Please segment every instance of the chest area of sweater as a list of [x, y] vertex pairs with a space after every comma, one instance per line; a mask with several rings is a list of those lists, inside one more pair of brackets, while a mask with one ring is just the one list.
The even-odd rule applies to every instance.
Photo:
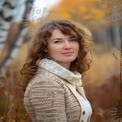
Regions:
[[80, 105], [78, 101], [74, 95], [68, 87], [66, 85], [65, 94], [65, 100], [66, 112], [68, 121], [74, 122], [78, 122], [80, 119], [81, 113], [81, 109]]

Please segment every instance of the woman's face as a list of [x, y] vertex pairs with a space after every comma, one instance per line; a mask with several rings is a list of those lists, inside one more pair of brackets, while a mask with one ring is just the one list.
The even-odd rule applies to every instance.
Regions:
[[59, 29], [55, 29], [52, 33], [52, 35], [47, 41], [48, 46], [47, 47], [47, 51], [50, 58], [54, 60], [61, 65], [68, 69], [70, 68], [70, 66], [71, 62], [75, 60], [78, 54], [79, 48], [79, 44], [77, 40], [76, 41], [75, 37], [67, 35], [64, 35]]

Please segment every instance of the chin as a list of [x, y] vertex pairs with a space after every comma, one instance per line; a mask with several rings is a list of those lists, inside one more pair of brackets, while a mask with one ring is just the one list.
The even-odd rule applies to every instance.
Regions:
[[63, 58], [65, 59], [61, 61], [63, 62], [65, 62], [69, 63], [73, 62], [76, 58], [71, 58], [73, 57], [69, 58]]

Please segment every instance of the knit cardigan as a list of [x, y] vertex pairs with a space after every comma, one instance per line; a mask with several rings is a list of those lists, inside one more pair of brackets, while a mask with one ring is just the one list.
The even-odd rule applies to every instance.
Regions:
[[[37, 74], [29, 83], [26, 89], [24, 96], [24, 102], [25, 108], [30, 116], [32, 120], [32, 122], [84, 122], [84, 114], [81, 107], [80, 103], [77, 98], [75, 94], [72, 92], [74, 87], [75, 86], [67, 82], [66, 81], [65, 79], [58, 76], [56, 74], [49, 71], [43, 67], [40, 67]], [[83, 96], [85, 100], [87, 100], [84, 93], [83, 91]], [[88, 118], [88, 122], [90, 122], [90, 115]], [[82, 121], [81, 119], [82, 117]]]

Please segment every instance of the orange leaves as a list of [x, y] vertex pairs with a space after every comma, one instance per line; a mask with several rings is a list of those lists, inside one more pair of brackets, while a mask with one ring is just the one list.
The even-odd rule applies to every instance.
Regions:
[[92, 19], [91, 18], [93, 17], [89, 14], [87, 14], [82, 17], [86, 20]]
[[104, 17], [104, 12], [98, 9], [94, 8], [91, 9], [91, 13], [96, 19], [100, 19], [100, 18]]
[[61, 17], [69, 19], [71, 18], [70, 14], [63, 12], [65, 13], [61, 13], [60, 17]]
[[87, 10], [88, 9], [84, 6], [80, 6], [82, 7], [79, 7], [79, 9], [81, 13], [85, 13]]
[[[62, 0], [58, 5], [52, 8], [53, 11], [56, 11], [56, 13], [58, 16], [59, 17], [74, 19], [78, 18], [77, 19], [77, 21], [81, 21], [81, 20], [87, 24], [88, 22], [89, 24], [89, 21], [95, 21], [99, 19], [102, 19], [104, 16], [104, 10], [103, 12], [99, 6], [99, 2], [101, 1], [97, 0], [74, 0], [76, 1], [70, 0]], [[87, 23], [86, 22], [87, 19]]]

